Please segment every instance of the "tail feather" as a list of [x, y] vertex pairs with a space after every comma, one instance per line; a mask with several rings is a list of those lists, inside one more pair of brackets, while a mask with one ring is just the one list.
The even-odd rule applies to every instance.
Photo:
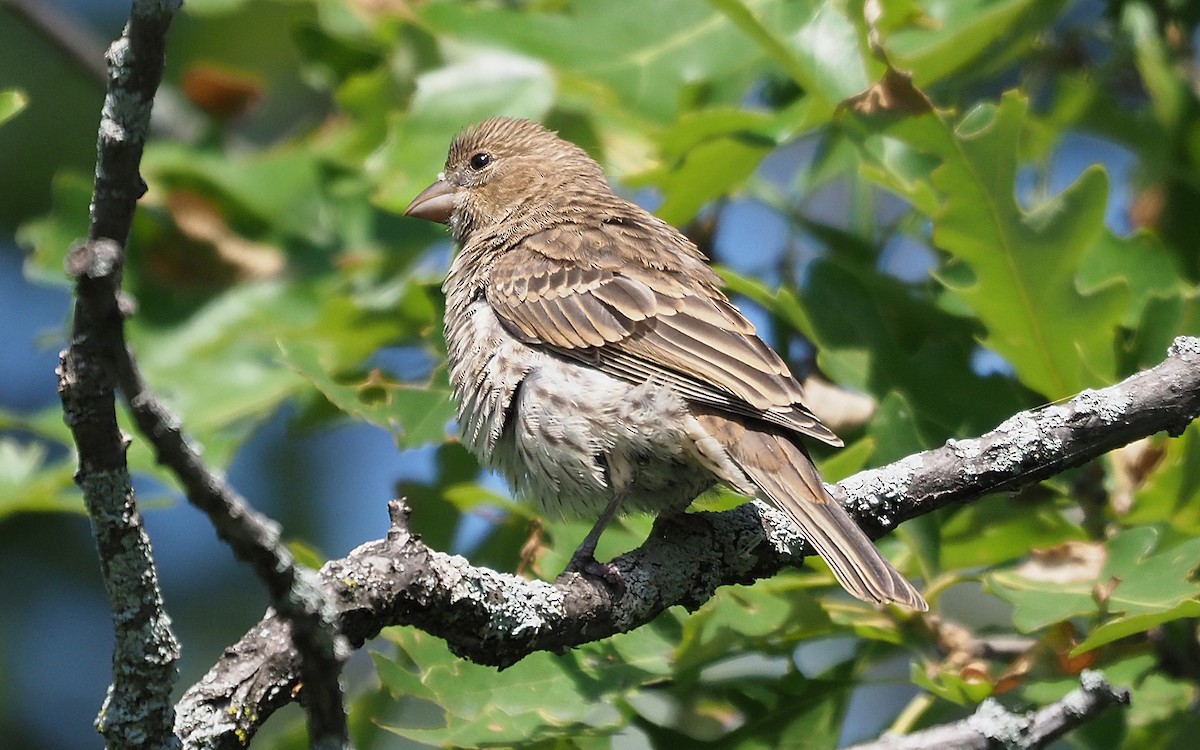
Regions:
[[780, 433], [771, 425], [748, 427], [739, 416], [709, 413], [696, 415], [701, 424], [725, 449], [732, 460], [759, 489], [766, 500], [793, 519], [816, 550], [827, 562], [838, 581], [849, 593], [863, 600], [884, 603], [897, 603], [919, 611], [927, 611], [928, 605], [917, 590], [879, 552], [871, 541], [840, 504], [829, 494], [808, 454], [796, 439]]

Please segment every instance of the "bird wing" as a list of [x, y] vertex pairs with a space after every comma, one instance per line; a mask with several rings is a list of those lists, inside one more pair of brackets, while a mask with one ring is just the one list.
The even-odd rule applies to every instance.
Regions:
[[803, 391], [779, 356], [757, 336], [753, 326], [719, 289], [719, 279], [683, 238], [664, 225], [624, 218], [618, 221], [557, 225], [516, 241], [492, 263], [485, 294], [490, 305], [514, 334], [527, 343], [549, 349], [631, 382], [657, 380], [670, 385], [687, 399], [771, 422], [838, 446], [842, 442], [802, 404]]

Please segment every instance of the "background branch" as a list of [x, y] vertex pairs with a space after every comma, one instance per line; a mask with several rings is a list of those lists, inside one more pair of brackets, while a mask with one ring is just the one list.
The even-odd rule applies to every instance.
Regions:
[[107, 72], [104, 62], [104, 48], [97, 38], [70, 13], [66, 11], [53, 0], [0, 0], [0, 5], [8, 8], [28, 25], [53, 43], [77, 65], [102, 83], [107, 82]]
[[[465, 559], [432, 550], [407, 531], [407, 507], [395, 501], [390, 506], [392, 526], [386, 539], [361, 546], [347, 557], [329, 562], [321, 571], [327, 597], [335, 603], [342, 632], [357, 646], [389, 625], [413, 625], [445, 639], [453, 652], [479, 663], [505, 667], [538, 650], [558, 652], [646, 624], [670, 605], [698, 608], [722, 585], [753, 582], [799, 562], [810, 550], [787, 519], [760, 503], [748, 503], [729, 511], [659, 519], [645, 545], [614, 560], [627, 586], [621, 597], [596, 582], [571, 574], [550, 585], [470, 565]], [[1085, 391], [1067, 402], [1018, 414], [978, 439], [957, 441], [848, 478], [837, 486], [857, 520], [877, 537], [901, 521], [1002, 489], [1013, 489], [1098, 457], [1115, 446], [1164, 430], [1176, 434], [1200, 413], [1200, 338], [1177, 338], [1164, 362], [1101, 391]], [[202, 680], [187, 691], [177, 706], [180, 734], [188, 747], [233, 748], [239, 737], [251, 736], [272, 712], [286, 703], [299, 675], [287, 623], [270, 613], [227, 651]]]
[[935, 727], [901, 737], [886, 736], [877, 741], [853, 746], [846, 750], [990, 750], [997, 747], [1006, 750], [1039, 750], [1071, 730], [1096, 717], [1114, 705], [1128, 705], [1130, 698], [1128, 691], [1113, 688], [1099, 672], [1085, 670], [1080, 677], [1080, 686], [1061, 699], [1034, 712], [1016, 713], [1008, 711], [994, 699], [986, 699], [972, 715], [961, 721]]
[[[55, 0], [0, 0], [0, 7], [6, 7], [30, 28], [56, 46], [76, 65], [102, 84], [107, 83], [108, 77], [104, 62], [105, 54], [103, 45], [98, 36], [70, 10]], [[154, 96], [154, 108], [150, 115], [151, 132], [187, 142], [194, 142], [201, 138], [203, 118], [180, 94], [178, 90], [161, 82]]]

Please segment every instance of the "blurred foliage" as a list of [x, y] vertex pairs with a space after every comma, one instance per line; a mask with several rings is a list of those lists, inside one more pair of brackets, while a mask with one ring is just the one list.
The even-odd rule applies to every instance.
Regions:
[[[445, 232], [398, 214], [440, 168], [448, 141], [461, 126], [499, 113], [538, 119], [591, 151], [620, 185], [696, 238], [798, 373], [814, 371], [874, 399], [872, 416], [842, 430], [849, 448], [820, 456], [833, 477], [989, 429], [1015, 411], [1113, 382], [1162, 359], [1173, 336], [1199, 334], [1200, 70], [1196, 5], [1180, 1], [880, 0], [869, 20], [855, 3], [814, 0], [411, 2], [400, 0], [189, 1], [171, 36], [166, 90], [174, 104], [159, 119], [142, 168], [149, 190], [136, 217], [125, 282], [139, 309], [128, 330], [147, 379], [174, 407], [211, 462], [225, 468], [254, 429], [288, 403], [305, 430], [361, 419], [391, 431], [399, 447], [440, 444], [431, 481], [403, 486], [427, 540], [448, 548], [465, 514], [491, 513], [496, 527], [471, 556], [477, 562], [515, 569], [530, 512], [495, 492], [451, 435], [437, 285], [448, 261]], [[898, 659], [910, 661], [914, 701], [895, 729], [911, 729], [962, 716], [989, 694], [1019, 706], [1060, 698], [1088, 666], [1133, 689], [1133, 706], [1063, 741], [1075, 748], [1174, 748], [1194, 741], [1198, 684], [1200, 438], [1194, 425], [1178, 440], [1158, 437], [1010, 497], [992, 497], [909, 524], [881, 546], [925, 581], [933, 610], [979, 639], [1023, 633], [1029, 650], [985, 661], [940, 638], [937, 622], [845, 600], [821, 565], [719, 594], [693, 614], [672, 610], [650, 626], [561, 656], [538, 654], [501, 673], [460, 661], [434, 638], [405, 628], [388, 633], [374, 656], [379, 685], [359, 692], [353, 722], [360, 748], [393, 746], [396, 734], [420, 745], [606, 748], [634, 735], [656, 747], [836, 747], [853, 693]], [[86, 233], [90, 172], [37, 149], [5, 167], [25, 183], [4, 214], [29, 252], [28, 277], [58, 285], [69, 242]], [[70, 440], [55, 413], [0, 413], [0, 515], [72, 507]], [[552, 577], [585, 529], [582, 523], [545, 525], [532, 569]], [[0, 91], [0, 141], [37, 115], [41, 88]], [[750, 204], [785, 230], [776, 248], [755, 235], [727, 239]], [[807, 668], [796, 650], [815, 638], [851, 638], [844, 660]], [[606, 535], [602, 554], [640, 543], [649, 522], [635, 517]], [[130, 454], [137, 471], [164, 479], [140, 440]], [[1083, 144], [1099, 142], [1126, 167], [1105, 166]], [[389, 369], [370, 356], [381, 349], [401, 354]]]

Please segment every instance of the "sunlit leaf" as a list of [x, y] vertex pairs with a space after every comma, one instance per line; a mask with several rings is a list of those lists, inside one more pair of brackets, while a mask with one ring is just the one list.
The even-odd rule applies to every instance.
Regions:
[[1071, 655], [1080, 654], [1127, 636], [1147, 631], [1164, 623], [1183, 618], [1194, 618], [1200, 616], [1200, 599], [1187, 599], [1169, 609], [1151, 613], [1117, 618], [1105, 623], [1091, 632], [1088, 637], [1072, 650]]
[[540, 119], [552, 103], [556, 85], [551, 71], [542, 61], [516, 54], [488, 51], [464, 56], [447, 66], [426, 72], [417, 79], [415, 92], [407, 114], [394, 116], [389, 126], [387, 139], [367, 163], [368, 171], [380, 182], [375, 198], [383, 206], [399, 214], [419, 191], [434, 181], [444, 162], [451, 140], [462, 128], [493, 116], [502, 115]]
[[[613, 3], [602, 0], [578, 0], [568, 9], [527, 11], [447, 2], [431, 3], [421, 10], [421, 20], [435, 31], [454, 39], [505, 47], [546, 61], [570, 77], [597, 82], [615, 93], [626, 108], [657, 121], [669, 121], [694, 91], [710, 96], [722, 91], [726, 104], [738, 95], [732, 85], [743, 83], [764, 57], [759, 44], [719, 11], [703, 3], [681, 0], [651, 3]], [[774, 28], [797, 30], [803, 13], [811, 12], [812, 4], [760, 0], [748, 6], [755, 15]], [[588, 29], [586, 34], [571, 33], [575, 29]]]
[[7, 89], [0, 92], [0, 125], [15, 116], [28, 104], [28, 98], [22, 91], [15, 89]]
[[1083, 530], [1068, 521], [1051, 504], [1032, 498], [998, 495], [979, 499], [945, 516], [940, 528], [942, 564], [949, 569], [972, 568], [995, 565], [1023, 557], [1033, 548], [1048, 548], [1066, 541], [1083, 538]]
[[314, 347], [298, 342], [281, 344], [283, 358], [289, 366], [319, 389], [330, 401], [348, 414], [389, 430], [402, 448], [445, 441], [448, 426], [454, 416], [449, 387], [443, 370], [429, 383], [409, 383], [396, 381], [377, 368], [363, 375], [337, 376], [322, 359]]
[[1113, 338], [1129, 302], [1128, 286], [1118, 281], [1083, 292], [1077, 273], [1081, 259], [1102, 236], [1104, 207], [1109, 185], [1102, 169], [1091, 167], [1065, 191], [1028, 209], [1019, 205], [1014, 192], [1018, 141], [1028, 102], [1018, 94], [1009, 94], [996, 106], [982, 105], [954, 124], [943, 115], [910, 121], [896, 129], [910, 142], [942, 159], [930, 176], [935, 187], [946, 196], [934, 220], [933, 244], [955, 257], [937, 273], [941, 281], [967, 304], [988, 329], [983, 343], [1012, 363], [1022, 383], [1050, 398], [1060, 398], [1087, 387], [1111, 382], [1115, 375]]
[[[30, 511], [57, 511], [66, 510], [83, 511], [83, 505], [74, 485], [74, 460], [68, 459], [48, 462], [48, 450], [45, 444], [33, 441], [27, 442], [0, 436], [0, 523], [11, 514]], [[0, 428], [4, 424], [0, 418]]]
[[718, 8], [743, 31], [804, 90], [816, 97], [822, 110], [827, 113], [840, 101], [864, 89], [868, 81], [857, 30], [840, 5], [824, 3], [817, 5], [808, 19], [788, 37], [781, 36], [779, 30], [762, 17], [760, 8], [740, 0], [708, 0], [712, 6]]
[[1200, 584], [1190, 579], [1192, 571], [1200, 564], [1200, 539], [1191, 539], [1163, 551], [1156, 551], [1158, 534], [1153, 527], [1138, 527], [1124, 532], [1106, 542], [1108, 556], [1099, 575], [1093, 578], [1062, 583], [1033, 580], [1013, 570], [993, 574], [987, 579], [995, 592], [1015, 605], [1014, 624], [1023, 631], [1030, 632], [1065, 619], [1098, 612], [1097, 587], [1115, 580], [1115, 584], [1103, 605], [1105, 611], [1129, 616], [1142, 615], [1160, 616], [1200, 596]]
[[666, 663], [663, 659], [664, 646], [651, 626], [605, 644], [596, 644], [562, 656], [537, 652], [502, 672], [469, 663], [451, 654], [441, 640], [412, 629], [392, 629], [386, 634], [412, 666], [376, 655], [376, 667], [385, 686], [397, 694], [431, 701], [444, 711], [443, 725], [435, 728], [392, 725], [387, 728], [409, 739], [443, 745], [469, 746], [526, 743], [554, 737], [569, 737], [582, 733], [612, 733], [623, 724], [620, 710], [598, 706], [612, 706], [619, 697], [639, 689], [643, 683], [659, 678]]
[[1064, 3], [1060, 0], [956, 0], [952, 2], [920, 3], [921, 15], [909, 14], [907, 24], [899, 24], [885, 36], [885, 45], [894, 64], [899, 68], [913, 73], [919, 86], [927, 86], [955, 72], [969, 72], [968, 65], [975, 64], [996, 65], [1005, 58], [1025, 49], [1035, 41], [1038, 30], [1057, 13]]
[[935, 696], [959, 705], [968, 706], [977, 704], [992, 694], [994, 686], [990, 680], [968, 679], [953, 669], [941, 668], [932, 675], [928, 674], [921, 664], [913, 663], [910, 668], [910, 678], [913, 684], [925, 689]]

